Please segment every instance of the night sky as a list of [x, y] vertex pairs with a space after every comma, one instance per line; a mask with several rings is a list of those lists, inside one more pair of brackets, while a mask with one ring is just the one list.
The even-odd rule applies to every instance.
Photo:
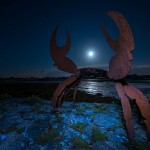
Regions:
[[[70, 58], [75, 62], [78, 67], [89, 67], [93, 66], [96, 67], [107, 68], [110, 59], [115, 53], [108, 45], [101, 31], [100, 22], [103, 22], [109, 34], [114, 38], [118, 38], [118, 30], [112, 19], [104, 14], [106, 11], [111, 10], [119, 11], [123, 13], [131, 27], [135, 42], [135, 51], [133, 51], [132, 72], [130, 73], [146, 74], [150, 74], [150, 37], [150, 12], [149, 7], [150, 5], [148, 0], [71, 0], [4, 0], [0, 2], [0, 53], [0, 77], [8, 77], [12, 76], [17, 77], [32, 77], [60, 76], [67, 75], [58, 70], [53, 65], [54, 63], [50, 55], [49, 46], [49, 41], [52, 33], [57, 24], [59, 26], [59, 30], [57, 38], [59, 46], [62, 46], [66, 40], [66, 30], [70, 32], [72, 42], [70, 50], [67, 55]], [[90, 50], [93, 50], [94, 54], [93, 58], [89, 58], [86, 53]]]

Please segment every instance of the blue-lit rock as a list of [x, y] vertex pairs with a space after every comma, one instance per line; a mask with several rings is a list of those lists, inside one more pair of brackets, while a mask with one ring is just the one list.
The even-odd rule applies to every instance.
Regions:
[[[51, 112], [52, 108], [51, 102], [46, 100], [42, 100], [36, 103], [26, 103], [24, 99], [9, 99], [11, 100], [0, 101], [0, 105], [4, 108], [0, 111], [0, 150], [9, 150], [24, 149], [29, 150], [34, 149], [41, 150], [58, 149], [62, 150], [77, 149], [85, 149], [108, 150], [113, 150], [118, 149], [125, 150], [129, 149], [129, 143], [126, 130], [125, 125], [123, 121], [122, 110], [121, 106], [116, 104], [100, 103], [77, 103], [77, 106], [73, 106], [71, 102], [65, 102], [60, 110], [61, 112], [60, 114], [56, 114]], [[143, 146], [148, 148], [149, 145], [146, 142], [147, 139], [145, 129], [137, 122], [137, 118], [133, 115], [133, 117], [135, 124], [135, 137]], [[99, 132], [94, 134], [93, 129]]]

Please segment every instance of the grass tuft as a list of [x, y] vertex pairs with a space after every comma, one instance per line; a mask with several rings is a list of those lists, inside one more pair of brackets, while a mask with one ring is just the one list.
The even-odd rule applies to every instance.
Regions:
[[102, 106], [102, 104], [95, 103], [94, 107], [93, 108], [94, 113], [106, 113], [108, 111], [106, 107]]
[[92, 138], [91, 139], [93, 142], [102, 141], [108, 140], [108, 137], [101, 132], [100, 131], [97, 127], [92, 127]]
[[18, 128], [16, 131], [19, 133], [21, 133], [25, 131], [25, 127], [21, 128]]
[[48, 143], [49, 142], [61, 142], [62, 141], [62, 137], [60, 135], [58, 130], [53, 128], [54, 129], [50, 129], [46, 132], [40, 136], [36, 138], [35, 142], [41, 145], [44, 145]]
[[0, 95], [0, 100], [3, 100], [12, 98], [12, 96], [6, 93]]
[[72, 138], [72, 143], [73, 143], [75, 148], [88, 148], [89, 146], [88, 142], [84, 139], [78, 136], [76, 136]]
[[146, 150], [145, 147], [146, 146], [140, 143], [136, 140], [134, 140], [131, 145], [135, 150]]
[[77, 124], [71, 124], [70, 127], [77, 131], [81, 133], [86, 133], [85, 129], [84, 128], [86, 127], [86, 123], [80, 122], [75, 123]]
[[76, 110], [75, 114], [80, 115], [82, 115], [86, 109], [83, 107], [77, 107]]
[[33, 95], [29, 97], [26, 99], [27, 104], [28, 103], [36, 103], [41, 101], [41, 98], [37, 96]]
[[13, 124], [9, 127], [6, 128], [2, 130], [4, 133], [8, 133], [14, 131], [16, 131], [18, 128], [17, 129], [18, 123], [15, 123]]

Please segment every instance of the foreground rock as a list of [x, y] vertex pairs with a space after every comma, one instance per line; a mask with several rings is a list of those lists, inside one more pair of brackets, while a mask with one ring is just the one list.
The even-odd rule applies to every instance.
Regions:
[[150, 145], [147, 141], [146, 130], [143, 125], [138, 123], [138, 118], [136, 114], [134, 114], [135, 136], [136, 141], [131, 145], [129, 143], [125, 126], [123, 119], [121, 106], [116, 104], [98, 103], [77, 103], [77, 106], [73, 106], [71, 102], [65, 102], [62, 107], [61, 113], [57, 114], [51, 112], [52, 108], [51, 102], [46, 100], [42, 100], [37, 102], [30, 102], [25, 99], [11, 99], [7, 100], [0, 101], [0, 150], [23, 150], [21, 149], [30, 150], [53, 150], [57, 149], [59, 150], [63, 149], [67, 150], [82, 149], [105, 150], [128, 150], [129, 148], [136, 149], [150, 149]]

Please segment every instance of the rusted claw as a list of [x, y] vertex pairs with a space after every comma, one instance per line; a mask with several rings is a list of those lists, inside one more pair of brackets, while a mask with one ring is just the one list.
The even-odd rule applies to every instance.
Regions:
[[75, 74], [77, 77], [79, 74], [79, 72], [76, 65], [75, 64], [72, 60], [65, 56], [69, 50], [71, 43], [71, 39], [69, 33], [67, 33], [67, 39], [66, 44], [62, 47], [58, 47], [57, 44], [56, 36], [58, 28], [59, 27], [56, 27], [52, 35], [50, 42], [50, 49], [51, 55], [55, 63], [55, 66], [59, 67], [57, 68], [59, 69], [66, 72]]
[[133, 59], [131, 53], [130, 53], [133, 49], [134, 51], [134, 42], [132, 34], [130, 27], [127, 22], [123, 15], [121, 13], [114, 11], [108, 11], [106, 14], [112, 18], [116, 24], [119, 30], [120, 34], [119, 38], [116, 40], [112, 39], [109, 35], [105, 29], [106, 28], [102, 25], [101, 24], [102, 30], [102, 31], [105, 37], [111, 48], [117, 52], [117, 54], [111, 58], [110, 62], [109, 63], [109, 70], [107, 74], [108, 77], [115, 80], [118, 80], [123, 78], [126, 77], [129, 72], [131, 68], [131, 66], [130, 61]]
[[115, 40], [110, 37], [105, 28], [103, 25], [101, 25], [102, 29], [102, 31], [105, 37], [111, 48], [117, 52], [117, 53], [121, 52], [126, 53], [126, 52], [130, 52], [135, 49], [134, 44], [134, 40], [132, 34], [132, 32], [129, 25], [124, 17], [121, 13], [114, 11], [108, 11], [106, 14], [112, 18], [116, 24], [118, 28], [120, 33], [119, 38]]
[[53, 32], [50, 43], [51, 56], [52, 56], [55, 62], [57, 62], [60, 56], [61, 57], [65, 57], [65, 56], [69, 50], [71, 45], [71, 38], [69, 33], [67, 33], [67, 39], [65, 45], [62, 47], [58, 47], [57, 44], [57, 36], [56, 38], [57, 34], [58, 28], [57, 26]]

